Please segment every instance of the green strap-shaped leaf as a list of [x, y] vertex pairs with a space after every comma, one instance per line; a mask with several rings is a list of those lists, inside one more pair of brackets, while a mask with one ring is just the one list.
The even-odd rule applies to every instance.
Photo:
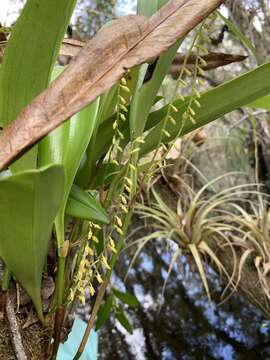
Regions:
[[[64, 240], [64, 226], [66, 205], [71, 188], [77, 171], [79, 167], [84, 153], [88, 145], [96, 125], [97, 115], [99, 107], [99, 97], [97, 100], [71, 118], [71, 119], [49, 134], [39, 145], [38, 157], [40, 167], [50, 163], [59, 164], [63, 164], [65, 171], [65, 177], [66, 181], [63, 198], [55, 222], [58, 244], [59, 249]], [[53, 77], [57, 77], [62, 70], [57, 68], [53, 74]]]
[[67, 204], [66, 210], [66, 214], [71, 216], [85, 220], [108, 224], [110, 220], [106, 212], [100, 204], [95, 197], [88, 192], [83, 190], [77, 186], [73, 185]]
[[[55, 63], [59, 48], [77, 0], [28, 0], [14, 28], [6, 49], [1, 69], [0, 86], [0, 116], [1, 126], [6, 127], [31, 100], [44, 89], [47, 87], [50, 78], [50, 74]], [[17, 171], [32, 168], [36, 168], [36, 148], [29, 152], [12, 166], [13, 171]]]
[[[184, 101], [178, 100], [173, 103], [179, 111], [175, 116], [177, 122], [176, 126], [170, 126], [171, 140], [179, 134], [184, 135], [203, 126], [236, 109], [243, 106], [248, 106], [253, 107], [250, 103], [270, 93], [270, 61], [263, 65], [217, 87], [202, 94], [200, 100], [201, 108], [196, 109], [196, 123], [193, 124], [189, 121], [183, 124], [182, 119], [182, 114], [186, 111], [189, 100]], [[152, 128], [163, 121], [167, 113], [168, 107], [164, 106], [160, 110], [150, 113], [146, 125], [145, 130], [152, 130], [146, 140], [146, 144], [141, 146], [142, 149], [141, 154], [145, 154], [154, 149], [160, 138], [160, 125], [155, 129]], [[97, 162], [100, 157], [105, 155], [111, 143], [113, 134], [112, 125], [114, 121], [113, 115], [103, 123], [98, 132], [97, 139], [103, 138], [103, 141], [97, 141], [95, 149], [95, 156]], [[129, 124], [126, 122], [121, 129], [126, 139], [129, 139]], [[269, 99], [266, 96], [265, 100]]]
[[111, 293], [107, 298], [103, 305], [101, 307], [98, 313], [98, 315], [95, 327], [96, 330], [99, 330], [109, 317], [112, 309], [113, 301], [113, 296]]
[[246, 105], [246, 107], [252, 108], [255, 109], [259, 108], [262, 109], [269, 111], [270, 111], [270, 95], [267, 95], [252, 102]]
[[42, 275], [51, 237], [52, 226], [62, 197], [64, 185], [64, 175], [63, 166], [52, 166], [44, 167], [38, 170], [30, 170], [10, 175], [10, 173], [2, 174], [0, 181], [0, 222], [1, 226], [0, 237], [0, 256], [4, 261], [8, 268], [14, 275], [31, 297], [36, 307], [39, 316], [42, 320], [42, 307], [40, 293]]
[[152, 15], [162, 7], [167, 1], [168, 0], [150, 0], [152, 1], [146, 0], [138, 0], [137, 3], [137, 14], [149, 17]]
[[[179, 41], [171, 47], [167, 52], [159, 57], [156, 64], [151, 64], [155, 68], [151, 70], [151, 66], [145, 64], [140, 67], [139, 74], [139, 78], [135, 92], [132, 100], [130, 112], [130, 127], [131, 137], [136, 138], [142, 135], [150, 111], [155, 101], [157, 94], [180, 45], [180, 41]], [[156, 0], [152, 1], [146, 0], [139, 0], [137, 4], [137, 15], [149, 16], [149, 17], [159, 10], [168, 0]], [[150, 78], [148, 81], [144, 82], [144, 78], [148, 70]]]
[[121, 302], [126, 304], [132, 307], [138, 307], [139, 305], [139, 303], [135, 295], [129, 293], [125, 293], [118, 290], [114, 288], [113, 287], [113, 292], [114, 294]]
[[[179, 110], [175, 117], [177, 121], [177, 125], [168, 124], [167, 130], [171, 135], [168, 139], [169, 142], [178, 136], [182, 136], [211, 122], [230, 112], [270, 93], [270, 62], [263, 65], [211, 90], [201, 95], [200, 101], [201, 107], [196, 109], [195, 124], [188, 120], [184, 122], [182, 118], [189, 102], [189, 98], [185, 101], [178, 100], [173, 103], [178, 110]], [[167, 105], [161, 109], [150, 114], [147, 125], [147, 129], [153, 128], [147, 136], [146, 141], [141, 148], [141, 155], [147, 153], [155, 148], [159, 141], [161, 128], [162, 124], [159, 124], [166, 115], [167, 111]]]
[[115, 315], [116, 318], [123, 327], [131, 334], [133, 333], [133, 327], [130, 323], [125, 314], [122, 308], [120, 307], [119, 307], [116, 312]]

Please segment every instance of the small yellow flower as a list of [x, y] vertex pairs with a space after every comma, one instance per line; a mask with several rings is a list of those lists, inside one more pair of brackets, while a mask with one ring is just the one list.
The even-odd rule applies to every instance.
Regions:
[[126, 183], [130, 186], [132, 185], [132, 182], [130, 178], [126, 177], [124, 179]]
[[120, 104], [119, 106], [121, 110], [125, 111], [123, 112], [128, 112], [128, 111], [127, 107], [123, 104]]
[[91, 247], [87, 244], [85, 248], [85, 252], [87, 256], [94, 256], [94, 252]]
[[129, 153], [131, 154], [138, 153], [140, 150], [140, 148], [136, 148], [134, 149]]
[[176, 113], [178, 112], [178, 109], [172, 104], [170, 104], [170, 108]]
[[121, 90], [122, 90], [127, 93], [129, 94], [130, 93], [130, 89], [126, 86], [122, 85], [120, 85]]
[[169, 138], [171, 136], [169, 132], [165, 129], [162, 129], [162, 133]]
[[92, 240], [96, 243], [99, 243], [99, 239], [95, 236], [92, 236]]
[[126, 208], [125, 205], [121, 204], [120, 203], [120, 207], [124, 212], [125, 213], [127, 214], [128, 212], [127, 206]]
[[122, 113], [119, 114], [121, 120], [124, 121], [126, 121], [126, 116]]
[[120, 195], [120, 197], [122, 204], [127, 205], [127, 201], [125, 197], [126, 196]]
[[127, 103], [124, 97], [120, 96], [119, 95], [119, 99], [121, 103], [125, 105]]
[[122, 220], [117, 216], [115, 216], [115, 219], [118, 226], [121, 227], [123, 226]]
[[94, 296], [95, 292], [95, 290], [92, 284], [93, 283], [89, 283], [89, 291], [91, 296]]
[[176, 125], [176, 120], [171, 116], [169, 116], [169, 121], [174, 125]]
[[136, 171], [136, 168], [133, 164], [129, 163], [129, 166], [132, 171]]
[[123, 77], [120, 81], [122, 85], [127, 86], [127, 82], [125, 78]]
[[118, 161], [114, 159], [113, 161], [112, 159], [112, 163], [116, 165], [116, 166], [120, 166], [119, 165]]
[[91, 228], [88, 233], [88, 240], [90, 240], [91, 239], [93, 234]]
[[97, 270], [95, 276], [99, 284], [103, 283], [103, 280], [99, 272]]
[[83, 305], [85, 305], [86, 301], [85, 295], [80, 294], [78, 297], [80, 301], [82, 304]]
[[124, 234], [121, 228], [120, 228], [116, 225], [115, 224], [115, 228], [118, 234], [122, 236], [124, 235]]
[[101, 260], [106, 269], [110, 270], [111, 269], [107, 261], [107, 260], [103, 254], [101, 257]]

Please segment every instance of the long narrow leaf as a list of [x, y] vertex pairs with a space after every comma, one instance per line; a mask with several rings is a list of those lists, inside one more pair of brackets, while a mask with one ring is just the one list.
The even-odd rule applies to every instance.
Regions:
[[[55, 63], [61, 42], [63, 38], [69, 22], [76, 0], [28, 0], [22, 12], [13, 29], [4, 54], [3, 62], [1, 67], [0, 86], [0, 121], [2, 127], [6, 127], [32, 99], [47, 87], [50, 78], [50, 74]], [[36, 149], [27, 154], [24, 158], [14, 164], [11, 168], [15, 171], [37, 167]]]

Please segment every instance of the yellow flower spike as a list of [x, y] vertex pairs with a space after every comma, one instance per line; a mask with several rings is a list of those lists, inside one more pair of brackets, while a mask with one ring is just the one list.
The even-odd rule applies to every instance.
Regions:
[[118, 226], [121, 227], [123, 226], [122, 220], [117, 216], [115, 216], [115, 219]]
[[86, 245], [85, 250], [86, 255], [89, 256], [93, 256], [94, 254], [94, 252], [92, 248], [88, 245]]
[[127, 192], [130, 193], [131, 193], [131, 188], [127, 185], [124, 186], [124, 187]]
[[107, 260], [103, 254], [101, 257], [101, 259], [102, 263], [107, 270], [110, 270], [111, 268], [108, 263]]
[[94, 296], [95, 292], [95, 290], [92, 284], [90, 283], [88, 287], [89, 289], [90, 295], [93, 296]]
[[113, 135], [112, 144], [115, 145], [116, 141], [115, 135], [114, 137]]
[[113, 129], [114, 131], [117, 127], [118, 125], [116, 120], [113, 124]]
[[100, 230], [103, 228], [101, 226], [95, 223], [93, 223], [93, 227], [96, 229]]

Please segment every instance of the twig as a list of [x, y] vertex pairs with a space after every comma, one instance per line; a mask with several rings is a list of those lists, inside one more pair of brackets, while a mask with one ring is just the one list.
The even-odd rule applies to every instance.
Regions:
[[17, 360], [27, 360], [27, 358], [22, 342], [22, 340], [18, 324], [17, 322], [13, 304], [12, 300], [10, 298], [8, 293], [7, 292], [6, 299], [6, 313], [9, 327], [11, 336], [11, 340], [13, 347]]
[[109, 279], [106, 279], [101, 286], [92, 311], [90, 318], [88, 322], [87, 327], [80, 345], [78, 350], [73, 360], [78, 360], [82, 354], [83, 352], [89, 337], [91, 331], [94, 325], [95, 320], [102, 301], [104, 296]]

